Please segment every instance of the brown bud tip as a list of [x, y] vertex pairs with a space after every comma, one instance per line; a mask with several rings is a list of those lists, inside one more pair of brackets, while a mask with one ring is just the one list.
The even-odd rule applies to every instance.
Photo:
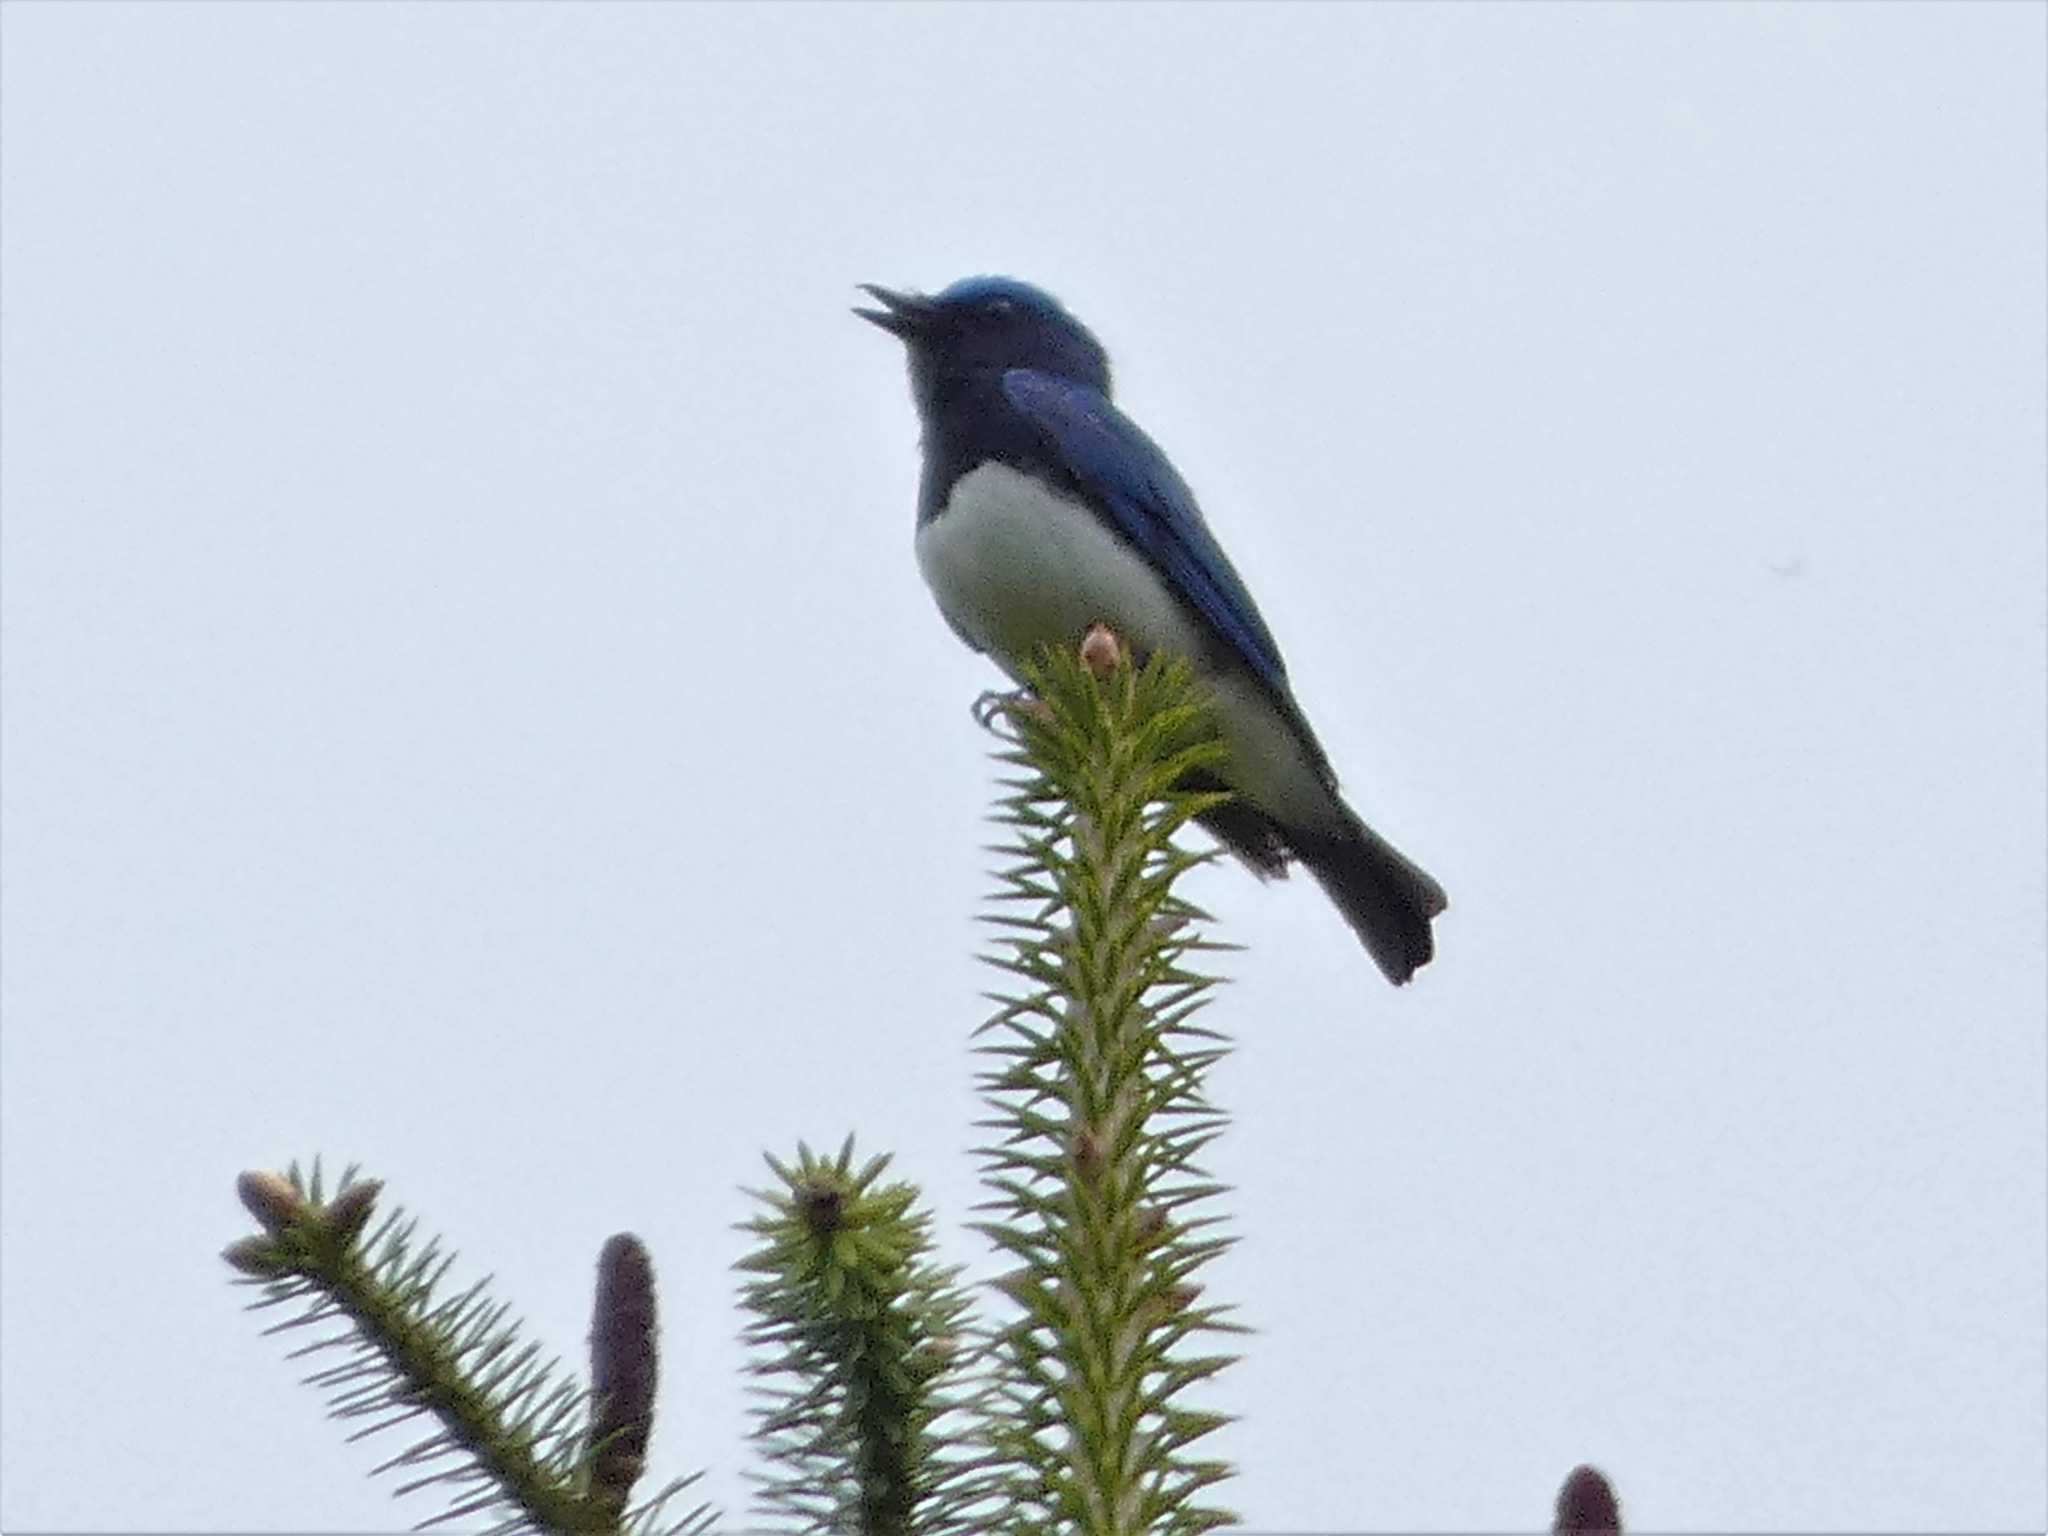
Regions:
[[1157, 1206], [1146, 1206], [1140, 1210], [1136, 1220], [1136, 1234], [1141, 1243], [1149, 1245], [1164, 1237], [1168, 1231], [1169, 1219], [1165, 1211]]
[[1618, 1503], [1610, 1485], [1601, 1472], [1589, 1465], [1581, 1465], [1570, 1472], [1559, 1493], [1553, 1530], [1556, 1536], [1593, 1536], [1597, 1533], [1619, 1533], [1622, 1528]]
[[1084, 1127], [1073, 1136], [1071, 1155], [1076, 1174], [1085, 1182], [1093, 1182], [1100, 1173], [1109, 1155], [1104, 1138], [1092, 1128]]
[[1114, 672], [1121, 658], [1122, 648], [1116, 633], [1105, 625], [1099, 623], [1091, 626], [1082, 642], [1080, 650], [1081, 658], [1098, 680], [1105, 679]]
[[352, 1183], [342, 1190], [321, 1211], [321, 1222], [330, 1232], [346, 1241], [353, 1241], [368, 1221], [382, 1187], [381, 1180], [363, 1180]]
[[289, 1261], [270, 1238], [251, 1236], [237, 1240], [222, 1250], [222, 1258], [231, 1266], [246, 1275], [267, 1278], [286, 1273], [290, 1266]]
[[956, 1335], [942, 1334], [925, 1340], [910, 1352], [907, 1363], [914, 1378], [920, 1382], [927, 1382], [937, 1377], [954, 1363], [960, 1352], [960, 1341]]
[[844, 1194], [838, 1187], [824, 1184], [803, 1184], [795, 1191], [795, 1201], [800, 1215], [813, 1235], [819, 1238], [827, 1238], [838, 1230], [843, 1212]]
[[1028, 1267], [1020, 1267], [995, 1278], [991, 1283], [998, 1292], [1028, 1310], [1031, 1306], [1034, 1298], [1040, 1294], [1041, 1284], [1037, 1271]]
[[277, 1233], [300, 1219], [306, 1212], [305, 1202], [289, 1180], [276, 1172], [252, 1170], [242, 1173], [237, 1180], [237, 1194], [250, 1214], [269, 1231]]
[[658, 1377], [656, 1305], [651, 1261], [643, 1244], [633, 1234], [621, 1233], [608, 1240], [601, 1252], [591, 1334], [593, 1480], [622, 1506], [644, 1466]]

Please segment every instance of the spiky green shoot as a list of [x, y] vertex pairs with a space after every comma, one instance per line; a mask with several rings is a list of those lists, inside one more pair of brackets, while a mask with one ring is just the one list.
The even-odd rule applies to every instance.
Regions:
[[1200, 913], [1174, 892], [1177, 880], [1213, 855], [1185, 850], [1174, 839], [1192, 818], [1224, 797], [1186, 787], [1214, 773], [1226, 756], [1186, 664], [1157, 656], [1141, 668], [1091, 639], [1092, 651], [1046, 654], [1029, 678], [1031, 695], [1001, 711], [1015, 736], [1003, 760], [1024, 770], [1000, 808], [1011, 835], [1000, 877], [996, 965], [1014, 980], [985, 1029], [993, 1139], [983, 1152], [996, 1215], [982, 1228], [1018, 1265], [1001, 1285], [1018, 1310], [1004, 1332], [1003, 1406], [993, 1429], [997, 1459], [1012, 1467], [1006, 1529], [1111, 1536], [1201, 1531], [1234, 1518], [1201, 1497], [1229, 1468], [1192, 1448], [1226, 1418], [1190, 1402], [1194, 1389], [1233, 1358], [1205, 1350], [1210, 1334], [1231, 1329], [1222, 1308], [1203, 1304], [1196, 1274], [1227, 1245], [1209, 1205], [1220, 1190], [1196, 1160], [1226, 1122], [1202, 1091], [1205, 1071], [1224, 1053], [1221, 1038], [1194, 1021], [1214, 979], [1189, 968]]

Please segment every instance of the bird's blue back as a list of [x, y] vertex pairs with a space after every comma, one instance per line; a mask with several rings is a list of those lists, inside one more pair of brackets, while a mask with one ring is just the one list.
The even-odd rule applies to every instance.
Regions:
[[1167, 577], [1179, 595], [1273, 692], [1288, 695], [1284, 664], [1277, 645], [1240, 577], [1209, 531], [1190, 489], [1158, 446], [1096, 388], [1032, 369], [1009, 369], [1001, 375], [1001, 393], [1060, 472], [1058, 478], [1109, 519]]

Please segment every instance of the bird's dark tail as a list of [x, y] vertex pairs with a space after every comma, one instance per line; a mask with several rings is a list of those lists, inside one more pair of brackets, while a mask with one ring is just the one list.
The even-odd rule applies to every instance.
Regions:
[[1447, 898], [1439, 883], [1346, 810], [1347, 828], [1305, 833], [1290, 830], [1285, 834], [1289, 845], [1334, 902], [1389, 980], [1400, 986], [1434, 955], [1431, 920], [1447, 908]]

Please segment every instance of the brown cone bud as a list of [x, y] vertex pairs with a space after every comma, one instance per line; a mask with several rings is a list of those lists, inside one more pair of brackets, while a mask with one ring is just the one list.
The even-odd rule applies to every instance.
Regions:
[[609, 1238], [601, 1253], [590, 1343], [593, 1408], [589, 1442], [596, 1448], [591, 1477], [622, 1508], [644, 1466], [658, 1377], [656, 1305], [651, 1261], [642, 1243], [630, 1233]]
[[304, 1200], [286, 1177], [271, 1171], [252, 1170], [242, 1173], [237, 1180], [237, 1193], [250, 1214], [270, 1232], [282, 1231], [304, 1216], [307, 1208]]
[[382, 1188], [381, 1180], [362, 1180], [350, 1184], [322, 1209], [321, 1219], [326, 1228], [345, 1242], [351, 1242], [359, 1235], [373, 1211], [376, 1200]]
[[1622, 1529], [1618, 1502], [1607, 1479], [1591, 1465], [1581, 1465], [1570, 1473], [1559, 1492], [1553, 1529], [1556, 1536], [1602, 1536], [1606, 1533], [1619, 1533]]
[[1081, 658], [1098, 680], [1106, 679], [1116, 670], [1122, 655], [1122, 646], [1115, 632], [1105, 625], [1099, 623], [1091, 626], [1083, 640], [1080, 649]]
[[222, 1259], [243, 1274], [263, 1278], [273, 1277], [287, 1272], [290, 1267], [289, 1261], [278, 1249], [275, 1243], [268, 1237], [248, 1236], [230, 1244], [222, 1250]]

